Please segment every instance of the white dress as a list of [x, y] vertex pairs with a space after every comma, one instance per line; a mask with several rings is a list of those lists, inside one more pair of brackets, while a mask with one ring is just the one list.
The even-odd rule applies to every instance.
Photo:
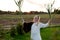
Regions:
[[44, 24], [43, 23], [39, 23], [37, 26], [36, 23], [33, 23], [31, 29], [31, 39], [34, 40], [42, 40], [41, 37], [40, 32], [40, 28], [44, 28], [48, 26], [48, 23]]

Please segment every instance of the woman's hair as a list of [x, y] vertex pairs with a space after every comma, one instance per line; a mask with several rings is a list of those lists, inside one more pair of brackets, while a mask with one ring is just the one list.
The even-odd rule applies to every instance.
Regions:
[[39, 15], [35, 15], [33, 19], [33, 23], [34, 22], [36, 17], [38, 17], [38, 22], [40, 20], [40, 16]]

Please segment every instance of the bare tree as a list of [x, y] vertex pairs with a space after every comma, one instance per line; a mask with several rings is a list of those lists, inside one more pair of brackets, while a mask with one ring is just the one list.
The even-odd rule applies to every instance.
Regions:
[[24, 35], [22, 34], [24, 34], [22, 26], [20, 24], [22, 23], [23, 25], [24, 20], [22, 16], [21, 15], [22, 13], [21, 8], [23, 1], [24, 0], [14, 0], [15, 4], [18, 6], [20, 15], [21, 20], [20, 21], [18, 25], [17, 26], [17, 30], [18, 34]]
[[[22, 13], [20, 13], [21, 12], [22, 12], [21, 9], [22, 3], [23, 5], [23, 0], [14, 0], [15, 4], [18, 6], [19, 10], [19, 13], [22, 14]], [[21, 18], [22, 18], [22, 17], [21, 16]]]
[[24, 0], [16, 0], [18, 1], [14, 0], [15, 4], [18, 6], [19, 10], [19, 12], [21, 12], [21, 8], [23, 1]]
[[47, 8], [46, 8], [50, 18], [51, 20], [51, 14], [53, 7], [53, 6], [55, 2], [55, 0], [53, 2], [47, 5]]

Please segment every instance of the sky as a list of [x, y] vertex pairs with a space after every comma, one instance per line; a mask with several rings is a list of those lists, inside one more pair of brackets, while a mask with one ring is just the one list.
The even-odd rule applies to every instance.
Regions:
[[[23, 0], [23, 3], [21, 7], [22, 12], [26, 12], [33, 11], [46, 11], [44, 12], [48, 11], [46, 9], [46, 5], [53, 2], [53, 0]], [[15, 4], [14, 0], [0, 0], [0, 10], [7, 11], [14, 11], [18, 10], [18, 6]], [[55, 7], [56, 9], [60, 8], [60, 0], [55, 0], [55, 2], [53, 6], [53, 10]]]

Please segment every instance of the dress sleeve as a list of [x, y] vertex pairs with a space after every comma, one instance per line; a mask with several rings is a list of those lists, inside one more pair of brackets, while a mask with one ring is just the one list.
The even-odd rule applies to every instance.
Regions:
[[49, 24], [47, 22], [46, 24], [42, 23], [41, 22], [40, 28], [43, 28], [48, 27]]

